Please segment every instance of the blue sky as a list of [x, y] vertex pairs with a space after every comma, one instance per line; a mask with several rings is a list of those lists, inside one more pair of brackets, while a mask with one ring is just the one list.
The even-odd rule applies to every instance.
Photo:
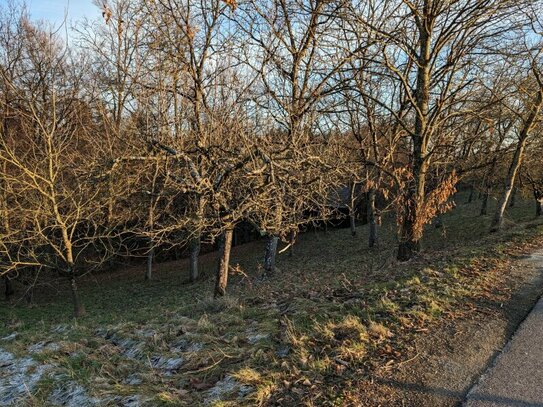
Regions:
[[[32, 19], [42, 19], [50, 21], [55, 25], [61, 24], [66, 14], [69, 22], [73, 22], [84, 17], [91, 19], [93, 19], [100, 15], [100, 10], [93, 4], [93, 0], [27, 0], [26, 3]], [[5, 3], [7, 0], [0, 0], [0, 4]]]

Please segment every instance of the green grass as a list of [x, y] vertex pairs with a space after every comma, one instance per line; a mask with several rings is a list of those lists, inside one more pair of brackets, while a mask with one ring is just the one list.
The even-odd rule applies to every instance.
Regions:
[[[508, 228], [501, 234], [488, 234], [489, 217], [478, 217], [480, 201], [465, 205], [462, 194], [455, 210], [443, 216], [443, 229], [428, 226], [423, 244], [425, 250], [418, 260], [400, 264], [395, 261], [395, 227], [389, 220], [380, 230], [380, 248], [372, 250], [367, 248], [365, 227], [359, 227], [357, 238], [350, 237], [350, 230], [334, 230], [327, 233], [310, 232], [301, 236], [293, 257], [279, 255], [277, 275], [263, 282], [257, 282], [265, 242], [257, 242], [234, 248], [231, 265], [241, 268], [248, 278], [240, 274], [232, 277], [227, 298], [215, 301], [211, 299], [215, 254], [202, 255], [203, 280], [194, 284], [185, 283], [188, 265], [186, 261], [157, 264], [153, 281], [143, 282], [144, 266], [132, 266], [82, 279], [79, 284], [88, 315], [76, 321], [70, 318], [72, 309], [66, 287], [59, 281], [36, 294], [35, 306], [3, 304], [0, 313], [0, 337], [17, 330], [20, 336], [16, 341], [0, 345], [7, 350], [23, 356], [28, 345], [43, 340], [58, 342], [62, 349], [34, 355], [39, 361], [56, 364], [65, 377], [83, 385], [93, 394], [148, 395], [155, 405], [201, 405], [208, 389], [228, 374], [255, 391], [240, 401], [235, 390], [217, 405], [258, 405], [266, 403], [288, 405], [341, 405], [350, 397], [353, 383], [371, 373], [372, 369], [403, 358], [410, 342], [420, 329], [462, 312], [462, 305], [495, 295], [495, 289], [506, 280], [507, 262], [531, 243], [540, 242], [543, 226], [526, 229], [524, 223], [532, 221], [534, 209], [531, 201], [520, 201], [507, 214]], [[170, 345], [183, 339], [200, 347], [182, 353], [185, 362], [179, 372], [166, 376], [150, 366], [151, 357], [158, 354], [175, 358]], [[148, 360], [133, 360], [124, 356], [118, 346], [96, 333], [97, 328], [111, 328], [121, 336], [145, 342], [142, 351]], [[41, 405], [54, 383], [44, 378], [32, 404]], [[137, 373], [143, 382], [137, 386], [126, 384], [125, 378]], [[62, 323], [68, 327], [65, 331], [53, 329]], [[280, 348], [288, 349], [288, 354], [277, 355]], [[250, 341], [255, 334], [263, 336], [259, 341]]]

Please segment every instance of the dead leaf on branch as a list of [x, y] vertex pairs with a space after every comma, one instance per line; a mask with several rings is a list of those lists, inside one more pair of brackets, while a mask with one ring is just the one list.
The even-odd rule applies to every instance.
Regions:
[[113, 14], [111, 9], [105, 2], [102, 6], [102, 16], [104, 19], [106, 24], [110, 24], [109, 23], [112, 17], [112, 13]]
[[233, 12], [237, 7], [237, 1], [235, 0], [223, 0], [223, 2], [227, 4], [231, 9]]

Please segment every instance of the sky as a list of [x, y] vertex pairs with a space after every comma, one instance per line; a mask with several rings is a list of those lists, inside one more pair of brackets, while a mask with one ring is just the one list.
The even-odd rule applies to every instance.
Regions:
[[[66, 14], [68, 22], [74, 22], [84, 17], [91, 19], [93, 19], [100, 15], [100, 10], [93, 4], [93, 0], [27, 0], [26, 2], [28, 10], [32, 19], [36, 20], [40, 19], [47, 20], [57, 26], [63, 23]], [[0, 4], [6, 3], [7, 0], [0, 0]]]

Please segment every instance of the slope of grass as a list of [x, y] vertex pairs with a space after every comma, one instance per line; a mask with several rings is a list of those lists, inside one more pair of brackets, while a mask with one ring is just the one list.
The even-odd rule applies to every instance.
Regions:
[[326, 234], [310, 232], [301, 236], [294, 256], [280, 255], [277, 275], [262, 280], [259, 266], [265, 242], [256, 242], [235, 248], [233, 254], [233, 272], [229, 296], [217, 301], [210, 299], [215, 261], [214, 254], [202, 256], [203, 280], [195, 284], [183, 284], [188, 264], [184, 261], [157, 265], [155, 281], [143, 282], [143, 267], [129, 267], [83, 279], [81, 289], [88, 315], [76, 321], [70, 320], [71, 305], [64, 286], [54, 284], [37, 294], [35, 306], [3, 304], [0, 313], [0, 337], [17, 332], [17, 339], [0, 345], [17, 356], [27, 354], [29, 345], [45, 341], [56, 345], [32, 355], [42, 363], [54, 364], [55, 375], [42, 379], [35, 395], [27, 400], [29, 405], [47, 405], [51, 392], [61, 381], [80, 384], [96, 397], [141, 395], [149, 405], [357, 405], [358, 382], [370, 376], [373, 369], [401, 362], [409, 352], [412, 339], [443, 319], [463, 316], [490, 301], [506, 301], [507, 270], [514, 258], [542, 244], [543, 227], [538, 223], [526, 229], [526, 222], [533, 221], [532, 201], [520, 202], [508, 212], [508, 227], [504, 233], [488, 235], [488, 218], [478, 216], [478, 201], [468, 205], [462, 203], [465, 197], [459, 195], [457, 209], [443, 216], [443, 228], [428, 226], [424, 243], [425, 251], [418, 259], [401, 265], [394, 260], [395, 240], [394, 225], [389, 222], [382, 227], [380, 248], [373, 250], [366, 248], [366, 230], [361, 226], [355, 239], [348, 230], [333, 230]]

